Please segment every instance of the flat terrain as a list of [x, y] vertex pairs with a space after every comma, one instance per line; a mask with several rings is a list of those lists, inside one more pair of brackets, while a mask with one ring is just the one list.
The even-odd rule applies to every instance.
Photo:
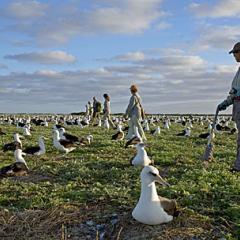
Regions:
[[[94, 139], [90, 146], [82, 146], [65, 156], [54, 148], [52, 142], [52, 124], [47, 127], [33, 126], [32, 136], [22, 140], [24, 147], [28, 146], [37, 145], [38, 136], [42, 135], [49, 138], [46, 142], [47, 153], [39, 157], [26, 155], [25, 159], [32, 172], [27, 176], [0, 180], [0, 238], [5, 240], [50, 239], [72, 240], [79, 239], [160, 239], [166, 240], [197, 239], [240, 239], [240, 173], [231, 174], [229, 170], [235, 158], [236, 146], [236, 134], [232, 135], [226, 132], [217, 134], [214, 143], [214, 160], [205, 166], [201, 160], [208, 140], [198, 138], [199, 133], [207, 132], [207, 122], [203, 127], [197, 123], [193, 123], [192, 136], [188, 138], [175, 136], [185, 127], [178, 123], [174, 123], [170, 126], [170, 130], [164, 130], [162, 121], [151, 128], [155, 128], [158, 124], [162, 130], [160, 135], [154, 137], [147, 132], [148, 144], [146, 150], [163, 177], [171, 186], [167, 188], [157, 185], [158, 194], [167, 197], [176, 199], [180, 207], [181, 212], [179, 217], [175, 218], [171, 223], [157, 226], [148, 226], [138, 223], [131, 217], [131, 213], [140, 195], [140, 169], [129, 166], [129, 159], [136, 153], [134, 148], [124, 148], [124, 142], [115, 142], [111, 140], [111, 136], [117, 130], [106, 130], [100, 127], [88, 127], [81, 129], [77, 126], [67, 126], [66, 131], [79, 136], [93, 135]], [[2, 143], [11, 142], [13, 132], [23, 132], [14, 126], [2, 125], [0, 127], [8, 134], [2, 137]], [[14, 159], [12, 152], [0, 153], [0, 167], [12, 163]]]

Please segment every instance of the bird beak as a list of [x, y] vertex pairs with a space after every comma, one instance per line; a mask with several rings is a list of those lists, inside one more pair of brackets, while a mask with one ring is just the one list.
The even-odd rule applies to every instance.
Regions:
[[165, 181], [160, 175], [157, 175], [155, 179], [155, 181], [161, 184], [161, 185], [169, 187], [171, 185]]
[[20, 140], [21, 139], [25, 139], [25, 137], [21, 135], [19, 135]]
[[26, 156], [26, 153], [24, 152], [21, 153], [23, 154], [21, 155]]

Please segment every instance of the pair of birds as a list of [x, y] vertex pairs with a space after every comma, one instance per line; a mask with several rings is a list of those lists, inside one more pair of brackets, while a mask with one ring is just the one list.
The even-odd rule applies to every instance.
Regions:
[[[40, 136], [38, 140], [38, 146], [31, 146], [24, 149], [23, 152], [27, 154], [36, 155], [38, 156], [46, 153], [46, 150], [44, 142], [45, 137], [41, 136]], [[14, 141], [10, 143], [8, 143], [3, 146], [3, 150], [4, 152], [9, 151], [14, 151], [17, 149], [22, 149], [22, 147], [21, 136], [17, 133], [16, 133], [12, 136], [14, 137]]]
[[93, 138], [93, 136], [91, 135], [86, 136], [88, 137], [80, 137], [67, 133], [63, 127], [58, 128], [56, 125], [53, 129], [53, 144], [55, 148], [62, 152], [66, 153], [66, 154], [76, 149], [77, 146], [82, 145], [88, 145], [92, 142]]
[[[165, 223], [172, 221], [174, 216], [178, 216], [177, 203], [175, 200], [162, 197], [158, 196], [155, 184], [156, 181], [164, 186], [169, 186], [169, 184], [161, 177], [157, 168], [150, 165], [154, 163], [148, 156], [145, 148], [146, 144], [141, 141], [134, 146], [137, 148], [137, 154], [130, 160], [131, 164], [135, 166], [139, 166], [143, 167], [140, 175], [141, 179], [141, 192], [139, 200], [132, 213], [133, 218], [138, 221], [145, 224], [150, 225], [155, 225]], [[140, 140], [141, 140], [141, 136], [137, 136]]]

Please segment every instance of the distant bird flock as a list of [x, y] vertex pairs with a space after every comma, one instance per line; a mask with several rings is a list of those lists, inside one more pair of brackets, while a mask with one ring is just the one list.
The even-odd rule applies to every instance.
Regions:
[[[108, 120], [99, 119], [96, 124], [92, 124], [90, 116], [56, 115], [42, 116], [34, 115], [21, 117], [17, 116], [2, 115], [0, 118], [0, 125], [5, 128], [0, 128], [0, 136], [3, 154], [8, 151], [13, 152], [13, 163], [0, 169], [0, 178], [19, 176], [23, 176], [31, 173], [26, 161], [29, 155], [39, 156], [49, 153], [44, 142], [51, 141], [54, 148], [61, 153], [65, 155], [78, 150], [78, 148], [88, 145], [91, 147], [91, 144], [94, 140], [94, 134], [90, 133], [91, 129], [96, 128], [102, 128], [106, 130], [106, 138], [116, 142], [122, 142], [121, 146], [124, 152], [124, 148], [134, 147], [136, 150], [136, 154], [130, 158], [130, 166], [139, 168], [141, 180], [141, 192], [139, 200], [132, 213], [133, 218], [140, 222], [145, 224], [154, 225], [169, 222], [179, 213], [176, 201], [159, 196], [156, 190], [155, 181], [164, 186], [170, 186], [160, 175], [158, 170], [154, 164], [154, 160], [149, 157], [145, 148], [147, 148], [147, 142], [143, 142], [136, 126], [133, 135], [130, 139], [125, 139], [128, 131], [128, 120], [121, 116], [114, 116], [112, 119], [116, 127], [114, 135], [109, 134], [110, 126]], [[180, 133], [175, 133], [177, 138], [188, 138], [193, 137], [201, 139], [208, 139], [212, 128], [212, 117], [204, 116], [176, 116], [154, 115], [150, 115], [142, 121], [143, 130], [156, 138], [161, 138], [162, 134], [166, 134], [171, 128], [172, 124], [177, 124], [181, 129]], [[229, 134], [236, 134], [237, 130], [236, 125], [232, 122], [230, 117], [218, 117], [217, 123], [214, 130], [215, 135], [225, 131]], [[52, 136], [36, 135], [36, 129], [40, 127], [50, 129]], [[34, 135], [38, 138], [38, 143], [32, 146], [25, 147], [24, 143]], [[79, 134], [73, 135], [70, 130], [72, 125], [79, 127]], [[202, 126], [202, 133], [194, 134], [195, 125]], [[89, 134], [85, 136], [81, 135], [81, 128], [89, 128]], [[5, 142], [5, 136], [12, 134], [12, 142]], [[10, 125], [15, 127], [15, 133], [9, 133], [7, 130]], [[162, 129], [166, 130], [163, 133]]]

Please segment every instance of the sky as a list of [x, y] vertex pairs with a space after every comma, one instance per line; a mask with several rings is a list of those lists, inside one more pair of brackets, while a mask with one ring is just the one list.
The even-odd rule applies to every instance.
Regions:
[[[0, 0], [0, 112], [7, 113], [67, 113], [84, 111], [86, 103], [95, 95], [98, 100], [103, 101], [102, 95], [107, 92], [110, 96], [112, 112], [124, 112], [131, 96], [129, 88], [133, 83], [139, 87], [139, 93], [142, 99], [142, 104], [147, 113], [214, 113], [217, 105], [226, 98], [231, 87], [232, 80], [238, 68], [233, 56], [228, 53], [236, 42], [240, 41], [239, 21], [240, 15], [240, 0], [234, 0], [102, 0], [47, 0]], [[226, 113], [231, 113], [230, 107]]]

